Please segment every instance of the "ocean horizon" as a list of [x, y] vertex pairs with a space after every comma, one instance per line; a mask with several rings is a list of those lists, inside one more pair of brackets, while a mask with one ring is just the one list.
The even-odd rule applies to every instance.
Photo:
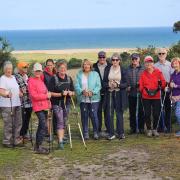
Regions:
[[0, 30], [0, 36], [6, 39], [11, 45], [15, 50], [54, 50], [58, 49], [62, 50], [69, 49], [83, 49], [106, 48], [138, 48], [136, 47], [144, 48], [149, 46], [160, 47], [169, 47], [176, 43], [180, 40], [180, 33], [173, 33], [172, 27], [137, 27], [135, 28], [99, 28], [77, 29], [63, 29], [41, 30]]

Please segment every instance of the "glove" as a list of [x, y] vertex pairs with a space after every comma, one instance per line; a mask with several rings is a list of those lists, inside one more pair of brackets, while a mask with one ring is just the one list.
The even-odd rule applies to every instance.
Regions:
[[165, 87], [164, 91], [167, 92], [169, 92], [169, 87]]
[[158, 82], [158, 86], [161, 87], [162, 86], [162, 82], [159, 78]]

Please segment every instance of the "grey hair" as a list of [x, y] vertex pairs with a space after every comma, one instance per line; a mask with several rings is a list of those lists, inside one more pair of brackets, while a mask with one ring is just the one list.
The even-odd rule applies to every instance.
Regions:
[[5, 73], [5, 69], [9, 67], [13, 68], [13, 66], [11, 62], [9, 61], [5, 61], [3, 66], [3, 70]]

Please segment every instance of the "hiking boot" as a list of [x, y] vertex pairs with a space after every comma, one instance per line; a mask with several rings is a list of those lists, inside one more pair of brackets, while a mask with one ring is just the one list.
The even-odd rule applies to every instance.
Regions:
[[58, 148], [60, 150], [64, 150], [64, 144], [62, 140], [60, 143], [59, 141]]
[[176, 138], [177, 137], [180, 137], [180, 131], [179, 131], [175, 133]]
[[122, 133], [119, 137], [120, 140], [125, 139], [125, 135], [123, 134]]
[[107, 140], [108, 138], [108, 140], [112, 140], [116, 138], [116, 136], [114, 135], [110, 135], [112, 136], [108, 136]]
[[89, 134], [85, 134], [84, 137], [85, 140], [89, 140]]
[[148, 137], [152, 137], [152, 130], [147, 130], [147, 135]]
[[35, 146], [34, 148], [35, 154], [49, 154], [49, 150], [48, 149], [41, 146], [37, 147], [39, 146]]
[[94, 133], [94, 139], [97, 140], [99, 139], [99, 137], [97, 133]]
[[152, 135], [156, 137], [159, 137], [159, 132], [158, 134], [157, 130], [152, 130]]

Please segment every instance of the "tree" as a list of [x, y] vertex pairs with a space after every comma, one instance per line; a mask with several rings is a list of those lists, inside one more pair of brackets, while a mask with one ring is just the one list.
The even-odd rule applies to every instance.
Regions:
[[180, 21], [178, 21], [174, 23], [173, 28], [173, 32], [178, 33], [176, 32], [180, 31]]
[[2, 72], [2, 68], [5, 61], [11, 61], [15, 66], [16, 62], [16, 59], [13, 57], [12, 56], [11, 51], [12, 53], [13, 49], [7, 40], [1, 37], [0, 38], [0, 73]]

